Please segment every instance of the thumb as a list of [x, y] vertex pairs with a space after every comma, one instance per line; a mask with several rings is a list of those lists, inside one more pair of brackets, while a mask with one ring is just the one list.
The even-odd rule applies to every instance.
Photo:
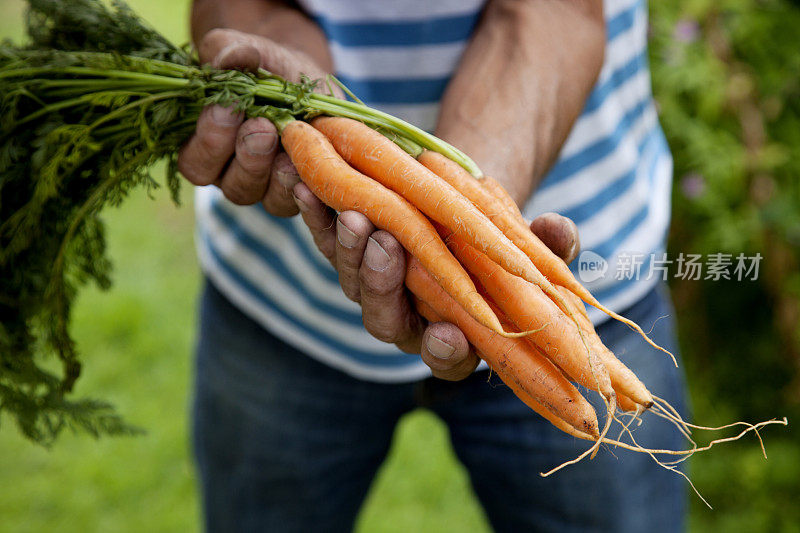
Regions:
[[202, 63], [208, 63], [217, 68], [233, 68], [252, 71], [262, 68], [295, 83], [300, 82], [303, 74], [312, 79], [320, 79], [326, 77], [326, 72], [322, 69], [306, 54], [297, 50], [290, 49], [267, 38], [230, 29], [212, 29], [204, 36], [197, 49]]
[[577, 227], [572, 220], [556, 213], [550, 212], [541, 215], [534, 219], [530, 226], [532, 232], [548, 247], [568, 264], [573, 261], [580, 251], [580, 244]]
[[261, 54], [257, 47], [252, 43], [248, 35], [235, 30], [216, 28], [205, 34], [198, 47], [198, 53], [202, 63], [210, 63], [214, 68], [256, 71], [261, 65]]
[[437, 322], [429, 325], [423, 335], [420, 354], [422, 359], [429, 367], [435, 377], [450, 381], [458, 381], [466, 378], [473, 372], [479, 363], [479, 359], [463, 334], [455, 325], [444, 322]]

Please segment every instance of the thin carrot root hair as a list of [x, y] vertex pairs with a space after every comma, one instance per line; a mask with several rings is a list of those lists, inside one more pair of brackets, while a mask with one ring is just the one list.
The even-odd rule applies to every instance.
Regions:
[[[712, 508], [688, 476], [677, 467], [698, 452], [705, 452], [719, 444], [736, 441], [751, 432], [756, 435], [764, 458], [767, 458], [766, 450], [760, 433], [761, 428], [772, 425], [788, 426], [788, 418], [766, 420], [755, 424], [740, 421], [716, 427], [701, 426], [684, 421], [676, 410], [663, 399], [654, 396], [654, 405], [648, 411], [676, 426], [691, 445], [689, 449], [681, 450], [646, 448], [637, 442], [630, 427], [635, 420], [639, 426], [643, 422], [638, 414], [630, 414], [631, 420], [625, 423], [616, 416], [612, 418], [621, 425], [620, 435], [615, 439], [604, 436], [609, 424], [608, 418], [603, 433], [597, 440], [582, 436], [578, 437], [587, 440], [595, 440], [594, 444], [576, 458], [564, 462], [550, 470], [539, 475], [546, 477], [566, 467], [577, 463], [589, 456], [593, 457], [599, 445], [604, 444], [634, 452], [647, 454], [661, 467], [677, 474], [684, 478], [698, 497], [710, 508]], [[715, 439], [700, 447], [691, 437], [691, 429], [711, 431], [719, 431], [739, 426], [745, 426], [737, 435]], [[656, 455], [664, 455], [678, 457], [672, 460], [666, 460]], [[627, 436], [631, 443], [623, 441], [623, 436]]]
[[[739, 421], [720, 426], [714, 427], [703, 426], [694, 424], [684, 421], [673, 407], [665, 400], [654, 396], [654, 399], [657, 403], [657, 411], [661, 411], [660, 415], [682, 428], [685, 428], [686, 433], [691, 434], [691, 429], [711, 431], [717, 431], [733, 427], [740, 426], [751, 427], [759, 441], [763, 456], [767, 460], [767, 456], [762, 437], [757, 427], [752, 427], [753, 425], [743, 421]], [[684, 434], [690, 442], [694, 442], [691, 437]]]
[[497, 333], [504, 337], [509, 338], [519, 338], [528, 336], [532, 334], [537, 333], [547, 328], [551, 324], [547, 323], [540, 327], [535, 329], [522, 332], [513, 332], [507, 331], [503, 329]]
[[625, 324], [635, 331], [640, 334], [643, 339], [654, 348], [667, 354], [672, 360], [675, 367], [678, 367], [677, 359], [672, 352], [654, 342], [637, 323], [605, 307], [586, 290], [584, 288], [585, 294], [577, 294], [584, 302], [594, 307], [608, 315], [612, 318]]
[[696, 444], [691, 435], [691, 430], [685, 424], [675, 420], [675, 418], [667, 413], [664, 413], [663, 408], [655, 406], [649, 410], [656, 416], [665, 420], [673, 424], [687, 440], [694, 445]]
[[[625, 433], [630, 431], [630, 426], [635, 422], [639, 428], [643, 421], [640, 415], [644, 412], [642, 410], [634, 412], [628, 413], [623, 412], [618, 414], [618, 416], [615, 416], [615, 420], [620, 424], [621, 428], [616, 440], [620, 440]], [[624, 416], [629, 416], [630, 420], [626, 423], [619, 419]]]
[[545, 473], [540, 473], [540, 476], [547, 477], [566, 467], [580, 462], [588, 456], [590, 460], [595, 457], [601, 445], [609, 440], [606, 436], [611, 426], [612, 421], [616, 418], [614, 416], [615, 410], [615, 398], [612, 398], [608, 403], [608, 415], [603, 430], [592, 446], [573, 459], [564, 462]]

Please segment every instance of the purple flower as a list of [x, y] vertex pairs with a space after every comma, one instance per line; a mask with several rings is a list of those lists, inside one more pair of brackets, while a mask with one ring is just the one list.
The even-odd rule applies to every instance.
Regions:
[[700, 34], [700, 27], [697, 21], [692, 19], [681, 19], [676, 24], [673, 30], [673, 37], [675, 41], [682, 43], [691, 43], [697, 40]]
[[704, 177], [700, 174], [696, 172], [689, 172], [680, 179], [680, 188], [685, 197], [691, 199], [695, 199], [701, 196], [706, 191], [706, 183]]

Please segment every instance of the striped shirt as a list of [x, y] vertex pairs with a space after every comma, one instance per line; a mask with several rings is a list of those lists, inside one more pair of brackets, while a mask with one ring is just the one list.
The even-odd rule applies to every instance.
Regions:
[[[578, 225], [583, 249], [606, 266], [605, 274], [599, 277], [575, 271], [600, 301], [613, 310], [622, 311], [642, 298], [655, 285], [656, 276], [647, 276], [654, 255], [663, 251], [670, 210], [671, 157], [661, 130], [651, 92], [646, 52], [647, 11], [644, 0], [605, 0], [607, 45], [603, 70], [555, 164], [523, 210], [529, 218], [546, 211], [556, 211], [573, 219]], [[364, 330], [359, 306], [346, 298], [339, 287], [337, 273], [316, 248], [300, 217], [284, 219], [269, 216], [260, 205], [239, 207], [225, 200], [218, 188], [197, 188], [196, 199], [198, 253], [205, 274], [233, 303], [275, 335], [315, 358], [360, 379], [388, 382], [413, 381], [429, 375], [429, 369], [417, 358], [373, 338]], [[303, 0], [299, 2], [318, 23], [328, 38], [337, 76], [368, 104], [432, 131], [435, 125], [439, 100], [478, 22], [484, 2], [480, 0]], [[615, 275], [623, 257], [639, 253], [641, 276]], [[590, 309], [592, 319], [598, 323], [606, 317]], [[583, 265], [584, 255], [572, 266]]]

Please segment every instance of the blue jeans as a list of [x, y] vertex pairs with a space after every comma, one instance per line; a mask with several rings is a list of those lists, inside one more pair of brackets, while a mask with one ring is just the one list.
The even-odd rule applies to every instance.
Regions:
[[[206, 530], [214, 532], [245, 531], [350, 531], [375, 474], [387, 454], [399, 417], [421, 406], [432, 410], [448, 425], [454, 451], [467, 470], [476, 493], [495, 531], [622, 532], [670, 532], [684, 530], [687, 490], [681, 478], [656, 466], [648, 455], [602, 449], [595, 459], [581, 462], [545, 479], [538, 475], [587, 449], [587, 443], [563, 434], [522, 404], [497, 378], [481, 371], [460, 382], [446, 382], [432, 378], [409, 384], [384, 384], [361, 381], [328, 367], [275, 338], [231, 304], [208, 282], [202, 298], [194, 404], [194, 449], [201, 479]], [[636, 372], [652, 392], [668, 400], [680, 410], [685, 410], [683, 378], [664, 354], [646, 346], [639, 336], [618, 322], [608, 321], [597, 330], [609, 348]], [[656, 322], [651, 338], [676, 353], [671, 306], [660, 290], [655, 290], [624, 314], [648, 329], [659, 316], [671, 315]], [[682, 447], [678, 431], [652, 415], [644, 415], [645, 423], [635, 432], [638, 442], [664, 448]]]

